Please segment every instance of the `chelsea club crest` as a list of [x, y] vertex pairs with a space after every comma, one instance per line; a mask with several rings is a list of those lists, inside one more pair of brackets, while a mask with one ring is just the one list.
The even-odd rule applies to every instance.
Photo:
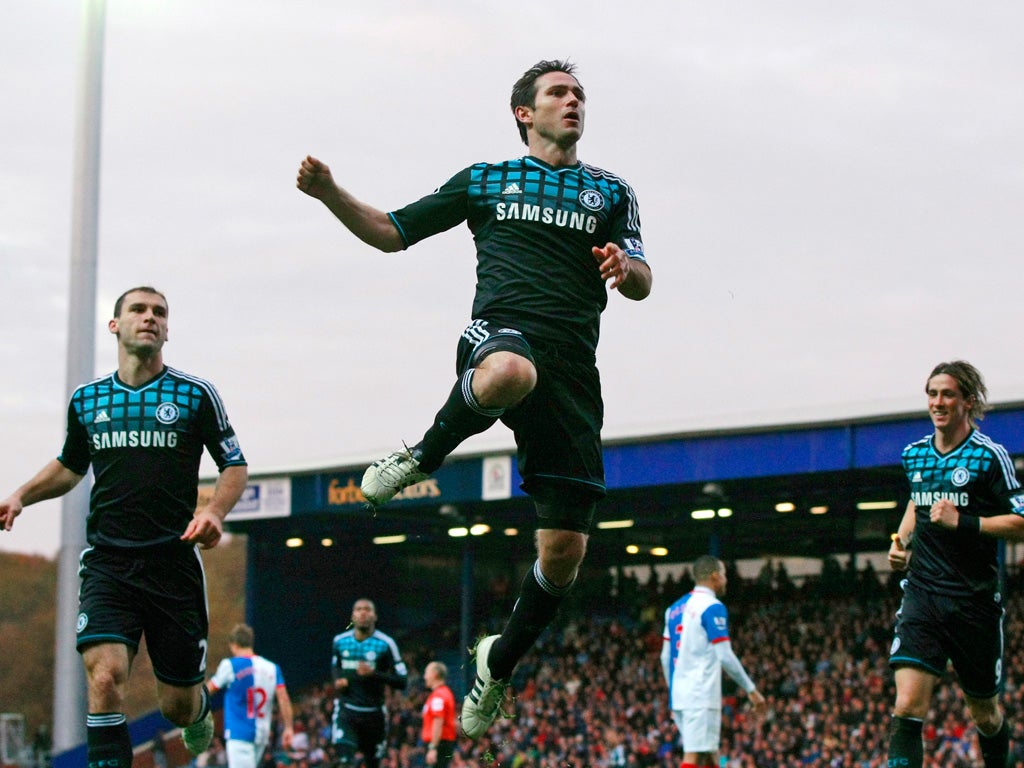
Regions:
[[967, 484], [970, 480], [970, 471], [965, 467], [959, 466], [954, 469], [951, 475], [951, 483], [957, 487], [961, 487]]
[[604, 206], [604, 199], [602, 195], [598, 190], [592, 189], [584, 189], [578, 196], [580, 203], [589, 210], [594, 211], [600, 211]]
[[159, 422], [163, 424], [173, 424], [179, 419], [179, 409], [177, 405], [172, 402], [163, 402], [156, 408], [156, 417]]

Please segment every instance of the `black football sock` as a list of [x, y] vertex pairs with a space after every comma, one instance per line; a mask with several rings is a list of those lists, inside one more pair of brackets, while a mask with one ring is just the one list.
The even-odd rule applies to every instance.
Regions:
[[923, 761], [922, 720], [893, 715], [888, 756], [888, 768], [921, 768]]
[[198, 723], [204, 719], [211, 709], [209, 693], [205, 685], [203, 685], [201, 689], [201, 695], [200, 710], [199, 714], [193, 723]]
[[501, 408], [492, 409], [481, 407], [472, 391], [472, 381], [475, 369], [469, 369], [456, 382], [447, 400], [435, 417], [434, 423], [427, 431], [423, 439], [414, 449], [421, 471], [431, 473], [440, 467], [446, 457], [467, 438], [487, 430], [505, 411]]
[[87, 715], [87, 768], [131, 768], [133, 755], [126, 717], [123, 713], [99, 713]]
[[1009, 737], [1007, 721], [1004, 717], [999, 729], [992, 735], [985, 735], [979, 728], [978, 733], [979, 744], [984, 762], [985, 768], [1006, 768], [1009, 748]]
[[542, 632], [554, 618], [561, 603], [573, 587], [575, 580], [564, 587], [557, 587], [545, 578], [541, 572], [539, 561], [535, 561], [533, 568], [527, 573], [522, 583], [519, 597], [501, 636], [491, 647], [488, 657], [488, 668], [493, 678], [507, 680], [520, 659], [534, 644]]

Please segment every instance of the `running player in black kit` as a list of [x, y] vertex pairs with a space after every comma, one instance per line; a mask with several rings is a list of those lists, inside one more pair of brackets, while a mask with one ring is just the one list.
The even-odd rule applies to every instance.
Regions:
[[464, 331], [457, 350], [457, 382], [421, 441], [409, 450], [398, 451], [367, 468], [361, 488], [371, 506], [383, 504], [404, 488], [427, 478], [461, 442], [500, 420], [514, 431], [523, 486], [537, 506], [537, 560], [524, 579], [518, 601], [502, 634], [483, 638], [476, 647], [476, 682], [462, 705], [461, 724], [465, 735], [475, 739], [483, 734], [498, 715], [513, 668], [553, 618], [577, 577], [598, 500], [606, 493], [600, 435], [604, 405], [595, 361], [601, 315], [611, 288], [633, 301], [648, 297], [653, 279], [643, 251], [637, 203], [632, 189], [620, 177], [577, 160], [577, 143], [583, 134], [586, 98], [571, 63], [542, 60], [523, 74], [512, 89], [511, 107], [528, 156], [497, 164], [479, 163], [459, 172], [434, 193], [390, 214], [361, 202], [335, 183], [328, 166], [307, 156], [298, 171], [298, 189], [318, 199], [357, 237], [382, 251], [394, 252], [467, 221], [477, 248], [477, 287], [471, 322]]
[[[95, 477], [86, 526], [88, 547], [81, 555], [77, 647], [82, 656], [88, 681], [87, 760], [88, 768], [131, 768], [132, 750], [123, 704], [131, 666], [143, 633], [153, 665], [161, 712], [182, 729], [184, 744], [194, 755], [205, 751], [213, 735], [213, 722], [204, 681], [208, 630], [205, 578], [198, 549], [214, 548], [222, 536], [222, 522], [247, 486], [246, 462], [217, 391], [211, 383], [163, 365], [162, 348], [167, 339], [168, 305], [163, 294], [148, 286], [127, 290], [116, 302], [108, 328], [118, 339], [118, 370], [75, 389], [68, 410], [66, 438], [62, 454], [0, 504], [0, 529], [9, 530], [25, 506], [67, 493], [78, 484], [91, 466]], [[221, 471], [211, 502], [196, 512], [199, 467], [204, 446]]]
[[331, 667], [337, 695], [334, 702], [331, 731], [337, 759], [336, 766], [354, 766], [356, 752], [362, 752], [366, 768], [377, 768], [385, 752], [388, 729], [385, 701], [385, 689], [405, 690], [408, 680], [408, 672], [395, 641], [388, 635], [376, 628], [377, 617], [374, 602], [364, 598], [354, 602], [350, 628], [333, 638]]
[[977, 424], [987, 408], [987, 391], [980, 373], [964, 360], [938, 364], [930, 374], [925, 389], [934, 433], [905, 447], [901, 460], [910, 488], [910, 500], [888, 554], [893, 570], [907, 570], [890, 656], [897, 689], [889, 751], [890, 768], [920, 768], [923, 761], [922, 728], [936, 684], [951, 661], [977, 729], [985, 768], [1005, 768], [1008, 751], [1008, 728], [997, 698], [1003, 687], [1003, 611], [997, 564], [997, 539], [1024, 540], [1024, 497], [1007, 450], [978, 431]]

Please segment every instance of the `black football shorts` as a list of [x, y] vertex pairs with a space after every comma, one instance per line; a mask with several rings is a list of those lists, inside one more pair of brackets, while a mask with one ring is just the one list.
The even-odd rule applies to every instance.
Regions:
[[121, 643], [136, 651], [144, 634], [156, 678], [167, 684], [186, 687], [204, 681], [207, 658], [208, 616], [205, 579], [200, 555], [194, 547], [171, 547], [137, 553], [129, 549], [89, 548], [82, 554], [80, 570], [79, 611], [76, 630], [78, 652], [95, 643]]
[[904, 596], [897, 614], [894, 637], [890, 651], [890, 667], [915, 666], [941, 677], [945, 675], [948, 662], [952, 663], [964, 693], [974, 698], [987, 699], [1002, 691], [1004, 680], [1002, 665], [1003, 647], [1002, 623], [1004, 611], [998, 594], [986, 596], [954, 596], [932, 593], [904, 580]]

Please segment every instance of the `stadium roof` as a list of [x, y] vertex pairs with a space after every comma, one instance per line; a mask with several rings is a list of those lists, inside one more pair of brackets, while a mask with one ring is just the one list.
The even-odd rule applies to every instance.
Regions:
[[[924, 412], [813, 424], [671, 435], [605, 443], [608, 496], [598, 509], [600, 522], [631, 526], [594, 529], [587, 561], [611, 564], [689, 560], [703, 552], [716, 551], [727, 558], [798, 555], [819, 557], [828, 553], [884, 550], [906, 503], [905, 481], [898, 465], [902, 447], [932, 431]], [[272, 548], [294, 538], [316, 547], [325, 538], [335, 542], [405, 536], [393, 555], [452, 544], [449, 529], [479, 523], [491, 527], [489, 532], [472, 538], [476, 550], [484, 555], [532, 548], [533, 508], [521, 489], [513, 455], [505, 453], [453, 457], [426, 482], [409, 489], [372, 515], [358, 489], [364, 466], [343, 466], [276, 476], [254, 476], [247, 494], [228, 518], [229, 530], [244, 531]], [[996, 406], [982, 423], [982, 430], [1018, 457], [1024, 454], [1024, 403]], [[693, 517], [701, 509], [704, 520]]]
[[[505, 452], [453, 457], [427, 481], [411, 488], [372, 515], [358, 489], [364, 466], [344, 466], [284, 475], [253, 476], [245, 496], [228, 518], [228, 529], [249, 533], [246, 582], [247, 619], [257, 631], [264, 652], [284, 665], [291, 681], [314, 681], [323, 678], [325, 659], [309, 650], [327, 648], [333, 635], [346, 625], [355, 598], [373, 598], [389, 626], [430, 638], [466, 670], [472, 637], [499, 605], [490, 585], [518, 578], [534, 560], [532, 502], [521, 492], [514, 457]], [[905, 505], [905, 481], [898, 465], [903, 447], [932, 430], [924, 414], [862, 420], [616, 441], [605, 444], [608, 497], [599, 507], [600, 522], [631, 521], [631, 527], [595, 528], [589, 541], [583, 583], [573, 594], [612, 594], [599, 588], [623, 567], [687, 562], [708, 551], [726, 559], [809, 557], [884, 551]], [[983, 423], [987, 434], [1018, 456], [1024, 454], [1024, 405], [999, 407]], [[482, 535], [451, 538], [450, 528], [489, 525]], [[694, 510], [711, 510], [707, 519], [695, 519]], [[779, 503], [792, 504], [792, 511], [778, 512]]]

